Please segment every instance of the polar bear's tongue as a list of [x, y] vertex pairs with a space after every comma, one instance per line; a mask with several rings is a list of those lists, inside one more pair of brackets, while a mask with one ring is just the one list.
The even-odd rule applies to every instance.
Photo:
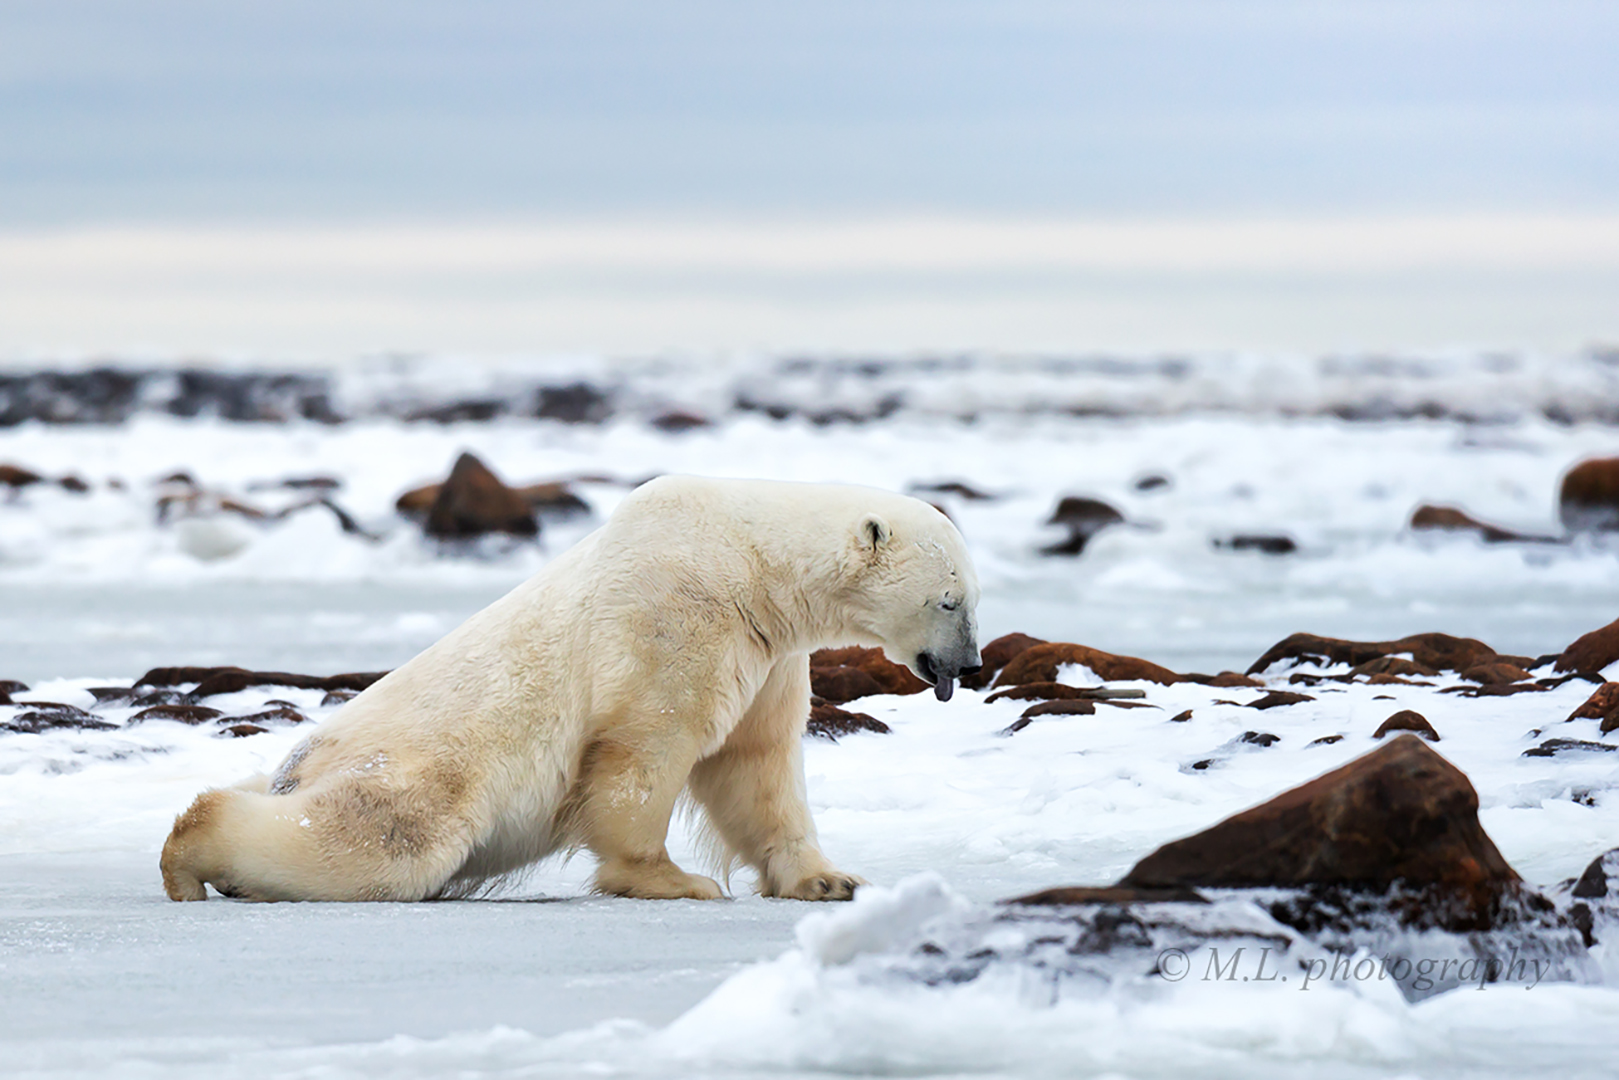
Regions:
[[953, 692], [953, 679], [945, 677], [941, 677], [936, 682], [934, 687], [936, 698], [942, 702], [950, 700]]

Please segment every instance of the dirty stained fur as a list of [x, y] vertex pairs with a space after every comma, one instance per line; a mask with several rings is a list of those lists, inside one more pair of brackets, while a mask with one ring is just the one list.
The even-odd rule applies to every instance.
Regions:
[[262, 900], [412, 900], [464, 896], [555, 852], [588, 849], [597, 859], [596, 890], [641, 898], [716, 898], [720, 884], [677, 867], [665, 848], [670, 815], [684, 798], [704, 816], [722, 863], [750, 866], [765, 896], [846, 900], [862, 879], [837, 869], [822, 854], [806, 803], [801, 739], [809, 710], [808, 653], [833, 644], [879, 646], [948, 695], [954, 677], [976, 667], [976, 579], [960, 535], [939, 511], [915, 499], [859, 487], [665, 477], [638, 488], [607, 523], [539, 573], [343, 706], [269, 774], [203, 793], [177, 819], [160, 858], [165, 890], [175, 900], [205, 900], [209, 884], [222, 895]]

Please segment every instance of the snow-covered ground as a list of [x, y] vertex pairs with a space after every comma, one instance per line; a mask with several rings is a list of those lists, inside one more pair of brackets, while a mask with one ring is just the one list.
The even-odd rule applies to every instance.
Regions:
[[[1546, 736], [1598, 739], [1595, 721], [1561, 722], [1592, 689], [1578, 680], [1541, 693], [1473, 700], [1435, 687], [1321, 684], [1310, 702], [1256, 712], [1259, 690], [1137, 684], [1153, 707], [1044, 718], [1004, 736], [1027, 702], [873, 697], [854, 703], [894, 731], [807, 744], [810, 796], [828, 855], [879, 887], [831, 910], [752, 897], [738, 875], [730, 902], [648, 903], [588, 897], [588, 858], [544, 866], [496, 900], [419, 905], [172, 905], [162, 897], [154, 862], [170, 819], [200, 789], [275, 764], [308, 725], [235, 740], [167, 721], [126, 726], [130, 706], [97, 709], [114, 730], [0, 735], [0, 1073], [43, 1076], [784, 1075], [1608, 1075], [1619, 992], [1563, 982], [1458, 990], [1411, 1005], [1386, 981], [1293, 988], [1189, 981], [1036, 1001], [996, 978], [939, 987], [874, 978], [858, 958], [906, 948], [919, 924], [1050, 885], [1109, 883], [1150, 850], [1372, 749], [1375, 726], [1403, 707], [1423, 712], [1480, 793], [1484, 827], [1525, 879], [1549, 885], [1619, 843], [1619, 753], [1521, 757]], [[916, 408], [862, 426], [726, 413], [715, 426], [671, 436], [629, 410], [597, 427], [517, 419], [443, 426], [375, 417], [338, 425], [249, 425], [142, 415], [117, 428], [24, 425], [0, 431], [0, 461], [90, 481], [86, 495], [37, 484], [0, 503], [0, 676], [29, 682], [28, 698], [91, 707], [90, 686], [126, 685], [155, 664], [224, 663], [322, 674], [393, 667], [534, 570], [607, 514], [628, 487], [603, 480], [578, 484], [593, 517], [548, 525], [540, 543], [443, 552], [391, 512], [401, 490], [442, 476], [461, 449], [472, 449], [511, 482], [586, 475], [629, 481], [666, 471], [864, 482], [892, 488], [959, 480], [997, 498], [937, 495], [966, 535], [984, 582], [983, 639], [1016, 630], [1145, 657], [1181, 670], [1241, 669], [1292, 630], [1380, 640], [1429, 629], [1480, 637], [1502, 651], [1538, 657], [1619, 616], [1619, 553], [1598, 543], [1496, 545], [1405, 530], [1416, 503], [1450, 503], [1523, 531], [1556, 534], [1556, 478], [1575, 461], [1619, 448], [1616, 429], [1522, 412], [1522, 386], [1500, 423], [1418, 418], [1357, 423], [1273, 406], [1104, 418], [1006, 408], [969, 421]], [[211, 512], [158, 523], [153, 482], [182, 469], [216, 492], [274, 509], [294, 496], [256, 485], [316, 473], [343, 481], [334, 498], [381, 540], [346, 535], [319, 506], [271, 524]], [[1037, 553], [1061, 534], [1041, 524], [1061, 494], [1103, 497], [1128, 517], [1074, 560]], [[318, 720], [321, 692], [269, 687], [208, 701], [235, 714], [281, 698]], [[1300, 548], [1286, 557], [1220, 549], [1212, 541], [1240, 533], [1287, 533]], [[677, 860], [699, 865], [683, 823], [671, 843]], [[1269, 746], [1240, 740], [1248, 730], [1280, 736]]]

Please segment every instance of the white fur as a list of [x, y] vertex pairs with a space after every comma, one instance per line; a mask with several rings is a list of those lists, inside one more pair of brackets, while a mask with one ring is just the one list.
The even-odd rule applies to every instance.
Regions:
[[633, 492], [608, 522], [529, 580], [348, 703], [293, 752], [275, 775], [204, 793], [177, 820], [161, 860], [166, 889], [174, 899], [204, 899], [208, 882], [224, 893], [261, 899], [404, 900], [463, 894], [560, 849], [587, 847], [599, 857], [598, 890], [638, 897], [718, 897], [716, 883], [675, 867], [664, 848], [670, 813], [683, 790], [695, 799], [730, 855], [754, 867], [765, 895], [846, 899], [860, 880], [835, 870], [821, 854], [804, 796], [801, 738], [809, 709], [808, 653], [831, 644], [875, 645], [915, 670], [926, 652], [942, 682], [977, 663], [974, 617], [979, 588], [964, 543], [945, 515], [919, 500], [862, 487], [664, 477]]

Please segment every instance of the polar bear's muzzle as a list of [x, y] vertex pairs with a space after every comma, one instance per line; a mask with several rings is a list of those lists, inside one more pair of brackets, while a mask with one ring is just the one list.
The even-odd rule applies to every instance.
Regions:
[[953, 693], [955, 679], [961, 675], [974, 673], [980, 670], [976, 654], [973, 658], [974, 663], [962, 666], [957, 666], [944, 661], [928, 652], [922, 652], [917, 656], [916, 669], [923, 679], [933, 684], [936, 697], [941, 702], [949, 700]]

